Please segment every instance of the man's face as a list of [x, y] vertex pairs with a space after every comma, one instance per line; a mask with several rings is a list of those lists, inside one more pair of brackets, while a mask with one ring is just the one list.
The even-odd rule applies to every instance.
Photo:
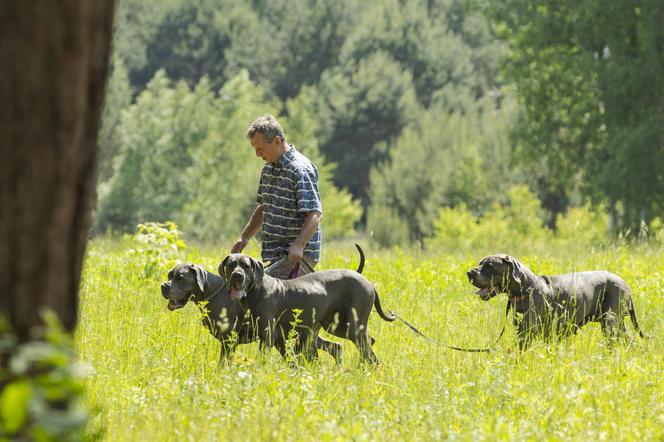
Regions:
[[267, 163], [273, 163], [277, 161], [283, 153], [282, 145], [284, 140], [279, 136], [275, 136], [272, 141], [268, 142], [263, 134], [257, 132], [250, 140], [250, 142], [255, 151], [256, 156], [262, 158]]

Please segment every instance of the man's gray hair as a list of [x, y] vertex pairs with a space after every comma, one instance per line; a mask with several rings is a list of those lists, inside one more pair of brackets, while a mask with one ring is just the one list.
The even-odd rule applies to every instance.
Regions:
[[275, 136], [279, 136], [283, 139], [285, 139], [283, 130], [275, 117], [269, 114], [265, 114], [252, 122], [247, 131], [247, 138], [251, 139], [256, 133], [261, 133], [265, 138], [267, 142], [271, 142]]

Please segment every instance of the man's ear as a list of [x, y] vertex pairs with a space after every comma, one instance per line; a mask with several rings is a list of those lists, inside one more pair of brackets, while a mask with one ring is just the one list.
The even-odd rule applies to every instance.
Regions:
[[225, 274], [225, 267], [227, 262], [231, 255], [227, 255], [218, 267], [218, 273], [222, 278], [227, 285], [228, 283], [228, 279]]
[[201, 266], [195, 265], [190, 265], [189, 268], [195, 273], [196, 279], [197, 284], [200, 291], [202, 294], [204, 291], [204, 285], [206, 281], [207, 278], [204, 270]]

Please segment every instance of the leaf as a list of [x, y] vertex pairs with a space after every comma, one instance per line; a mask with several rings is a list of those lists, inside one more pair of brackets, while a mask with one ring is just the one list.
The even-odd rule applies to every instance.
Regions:
[[4, 429], [8, 433], [13, 434], [23, 427], [27, 420], [28, 403], [31, 396], [31, 389], [29, 383], [23, 379], [9, 384], [5, 387], [0, 398], [0, 412]]

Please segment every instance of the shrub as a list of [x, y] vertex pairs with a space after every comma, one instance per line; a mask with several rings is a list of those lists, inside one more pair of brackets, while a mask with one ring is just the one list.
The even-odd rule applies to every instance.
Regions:
[[385, 246], [406, 245], [409, 241], [409, 226], [393, 209], [383, 206], [372, 206], [368, 209], [367, 218], [367, 229], [371, 237], [380, 245]]
[[473, 248], [479, 237], [479, 228], [478, 219], [473, 214], [469, 212], [464, 204], [456, 208], [444, 208], [440, 209], [438, 217], [433, 224], [433, 237], [425, 241], [428, 247], [443, 251], [447, 249], [456, 250], [467, 250]]
[[597, 210], [593, 211], [589, 206], [570, 208], [565, 215], [561, 214], [556, 217], [556, 227], [555, 240], [560, 244], [580, 244], [588, 246], [601, 244], [607, 241], [609, 230], [608, 221], [608, 217], [604, 211]]
[[539, 213], [541, 209], [538, 198], [525, 186], [516, 186], [507, 191], [508, 200], [503, 204], [496, 203], [490, 211], [478, 218], [468, 211], [465, 206], [461, 205], [457, 208], [444, 208], [440, 210], [438, 217], [434, 222], [434, 236], [426, 242], [427, 246], [452, 250], [466, 250], [473, 249], [499, 251], [510, 253], [515, 250], [520, 250], [534, 246], [551, 237], [551, 231], [544, 226]]
[[137, 231], [132, 238], [135, 246], [127, 252], [138, 257], [136, 261], [140, 267], [141, 274], [143, 278], [150, 278], [158, 274], [162, 274], [163, 270], [173, 265], [180, 251], [186, 248], [186, 245], [180, 237], [181, 233], [178, 229], [175, 223], [169, 221], [164, 223], [147, 222], [137, 225]]

